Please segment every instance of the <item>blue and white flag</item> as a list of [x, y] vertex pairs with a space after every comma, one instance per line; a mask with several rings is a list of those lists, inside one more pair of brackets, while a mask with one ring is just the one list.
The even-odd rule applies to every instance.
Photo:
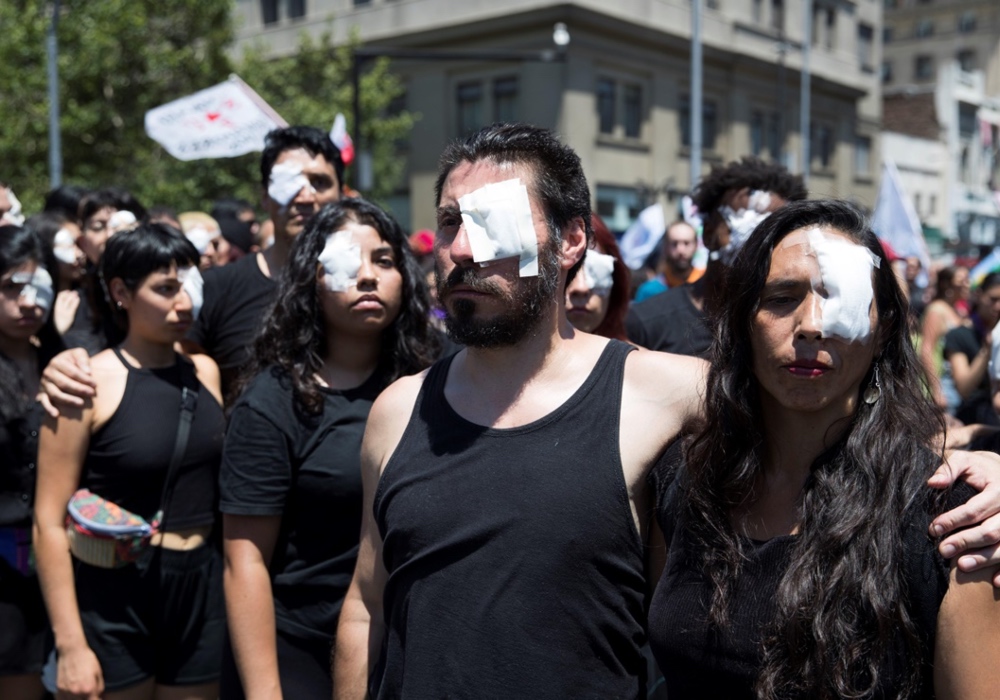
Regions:
[[883, 164], [882, 179], [872, 221], [872, 228], [880, 239], [887, 242], [899, 257], [917, 256], [923, 267], [917, 279], [918, 286], [926, 287], [929, 280], [928, 273], [931, 261], [919, 218], [911, 201], [905, 192], [897, 169], [893, 162], [887, 159]]

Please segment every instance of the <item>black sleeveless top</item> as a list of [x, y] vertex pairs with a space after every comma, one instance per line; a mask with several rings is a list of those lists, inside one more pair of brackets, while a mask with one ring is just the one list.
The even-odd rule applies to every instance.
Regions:
[[389, 575], [384, 592], [385, 633], [382, 656], [369, 682], [372, 698], [637, 698], [644, 689], [644, 594], [643, 547], [633, 520], [619, 453], [619, 426], [624, 363], [631, 346], [611, 340], [583, 385], [561, 407], [533, 423], [510, 429], [486, 428], [463, 419], [447, 404], [444, 387], [452, 357], [436, 363], [428, 373], [401, 441], [385, 468], [375, 496], [374, 513], [383, 541], [383, 560]]
[[168, 530], [174, 531], [213, 524], [217, 508], [218, 477], [225, 426], [222, 408], [211, 393], [196, 380], [193, 364], [179, 357], [172, 367], [151, 369], [133, 367], [116, 347], [114, 351], [128, 370], [127, 383], [119, 406], [108, 422], [92, 435], [84, 465], [81, 486], [147, 519], [151, 518], [161, 506], [165, 479], [177, 437], [182, 389], [185, 385], [198, 387], [197, 404], [184, 456], [174, 475], [173, 497], [167, 506]]

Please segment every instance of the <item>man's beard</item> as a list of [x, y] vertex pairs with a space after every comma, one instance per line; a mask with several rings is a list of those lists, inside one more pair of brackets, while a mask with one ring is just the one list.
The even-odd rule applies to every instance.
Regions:
[[[552, 305], [558, 288], [559, 272], [558, 242], [550, 241], [540, 249], [538, 262], [539, 272], [535, 277], [519, 278], [513, 289], [505, 291], [497, 282], [479, 277], [479, 266], [457, 267], [444, 280], [437, 272], [436, 281], [438, 296], [446, 311], [445, 323], [448, 335], [454, 342], [471, 347], [487, 349], [516, 345], [538, 328], [547, 307]], [[491, 317], [475, 318], [476, 302], [462, 297], [447, 303], [448, 293], [457, 285], [464, 285], [476, 291], [486, 293], [503, 302], [504, 311]]]

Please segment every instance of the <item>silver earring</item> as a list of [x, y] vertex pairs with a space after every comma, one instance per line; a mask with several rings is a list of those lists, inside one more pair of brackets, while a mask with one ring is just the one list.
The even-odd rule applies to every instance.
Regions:
[[864, 391], [863, 398], [866, 404], [872, 405], [878, 401], [881, 395], [881, 387], [879, 379], [879, 368], [877, 362], [874, 366], [874, 371], [871, 383], [869, 385]]
[[116, 307], [119, 311], [120, 310], [124, 307], [122, 307], [122, 303], [119, 301], [117, 301], [116, 303]]

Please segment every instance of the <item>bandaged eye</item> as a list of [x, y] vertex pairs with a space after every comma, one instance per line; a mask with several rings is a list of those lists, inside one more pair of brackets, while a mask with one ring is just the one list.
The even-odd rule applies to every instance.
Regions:
[[181, 289], [188, 294], [192, 305], [192, 317], [197, 320], [204, 301], [203, 291], [204, 281], [199, 269], [193, 266], [188, 266], [177, 269], [177, 280], [181, 282]]
[[583, 270], [585, 283], [592, 292], [602, 296], [609, 294], [613, 285], [613, 277], [615, 258], [610, 255], [600, 253], [589, 249], [586, 253]]
[[36, 306], [47, 312], [51, 309], [54, 298], [54, 292], [52, 278], [44, 268], [39, 267], [33, 273], [21, 272], [11, 275], [11, 280], [14, 284], [23, 285], [19, 296], [26, 304]]
[[324, 270], [324, 284], [330, 291], [339, 292], [346, 292], [351, 286], [356, 286], [362, 262], [360, 245], [356, 244], [350, 231], [342, 230], [330, 234], [327, 238], [325, 247], [321, 252], [318, 259]]
[[459, 198], [460, 213], [467, 232], [474, 262], [484, 265], [498, 260], [515, 257], [519, 257], [519, 276], [538, 276], [538, 247], [527, 189], [518, 177], [502, 182], [489, 184]]

